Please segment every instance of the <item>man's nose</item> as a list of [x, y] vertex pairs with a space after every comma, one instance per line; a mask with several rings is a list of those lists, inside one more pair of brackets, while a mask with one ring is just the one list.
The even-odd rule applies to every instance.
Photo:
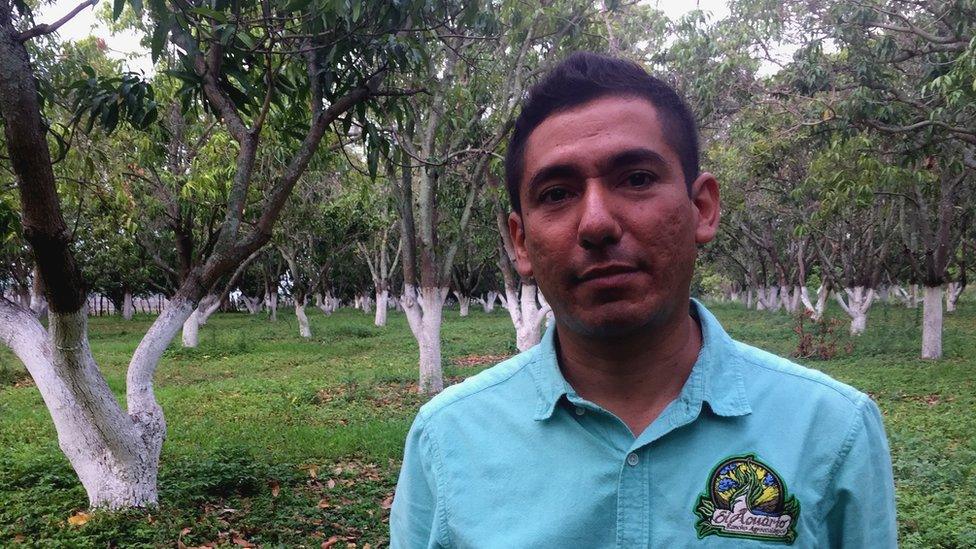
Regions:
[[588, 249], [598, 248], [613, 244], [620, 240], [622, 229], [617, 220], [613, 199], [608, 190], [598, 182], [589, 182], [586, 187], [582, 201], [578, 231], [578, 241], [581, 247]]

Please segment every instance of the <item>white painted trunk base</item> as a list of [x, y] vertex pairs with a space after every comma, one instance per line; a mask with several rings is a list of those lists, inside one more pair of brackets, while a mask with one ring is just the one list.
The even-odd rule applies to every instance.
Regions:
[[552, 311], [535, 285], [520, 283], [520, 288], [506, 286], [504, 299], [500, 297], [503, 305], [508, 311], [516, 332], [516, 346], [520, 352], [524, 352], [540, 342], [543, 330], [544, 322]]
[[850, 332], [851, 335], [862, 335], [866, 328], [867, 314], [875, 295], [874, 289], [865, 288], [864, 286], [856, 286], [852, 288], [845, 288], [844, 292], [847, 297], [846, 301], [839, 293], [835, 295], [836, 300], [844, 310], [851, 317]]
[[943, 321], [942, 298], [943, 290], [942, 286], [932, 287], [924, 287], [923, 306], [922, 347], [921, 358], [934, 360], [942, 358], [942, 337]]
[[131, 292], [124, 292], [123, 303], [122, 315], [125, 320], [131, 320], [134, 314], [134, 308], [133, 303], [132, 296]]
[[385, 290], [375, 292], [376, 306], [374, 320], [374, 325], [380, 327], [385, 326], [387, 321], [387, 316], [389, 296], [389, 292]]
[[422, 287], [418, 290], [414, 285], [404, 285], [404, 293], [400, 300], [407, 317], [408, 323], [418, 343], [420, 368], [419, 389], [426, 394], [439, 393], [444, 388], [441, 358], [441, 343], [440, 336], [443, 314], [443, 306], [448, 293], [448, 288], [432, 288]]
[[200, 313], [196, 307], [183, 324], [182, 335], [182, 344], [184, 348], [194, 348], [198, 347], [199, 343]]
[[948, 282], [946, 289], [946, 306], [945, 310], [948, 314], [956, 311], [958, 301], [965, 287], [960, 282]]
[[297, 320], [298, 320], [300, 336], [306, 339], [312, 337], [308, 316], [306, 315], [304, 303], [294, 302], [294, 308]]

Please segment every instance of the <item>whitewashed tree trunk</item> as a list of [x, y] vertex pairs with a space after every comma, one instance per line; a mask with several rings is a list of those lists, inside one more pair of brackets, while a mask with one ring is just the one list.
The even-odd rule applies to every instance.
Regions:
[[538, 344], [541, 339], [543, 324], [552, 309], [541, 299], [542, 295], [535, 285], [520, 283], [520, 289], [506, 284], [505, 297], [498, 296], [502, 304], [508, 311], [516, 331], [516, 347], [521, 352], [525, 351]]
[[923, 301], [923, 322], [921, 359], [940, 359], [942, 355], [942, 340], [943, 318], [942, 300], [943, 288], [939, 286], [931, 287], [925, 285]]
[[813, 321], [818, 321], [822, 318], [825, 311], [828, 297], [830, 292], [826, 288], [823, 283], [817, 290], [817, 301], [815, 305], [811, 302], [807, 288], [804, 286], [800, 288], [801, 300], [805, 308]]
[[753, 307], [754, 291], [752, 287], [748, 287], [746, 294], [746, 302], [745, 304], [747, 309], [752, 309]]
[[130, 291], [125, 291], [123, 299], [123, 306], [122, 315], [125, 320], [131, 320], [134, 314], [134, 307], [133, 302], [132, 295]]
[[369, 314], [372, 312], [372, 301], [368, 294], [364, 293], [361, 297], [362, 309], [364, 313]]
[[152, 374], [163, 352], [193, 308], [189, 305], [170, 307], [158, 318], [137, 348], [130, 363], [127, 379], [128, 414], [123, 411], [92, 357], [87, 338], [87, 312], [84, 308], [72, 314], [50, 313], [47, 331], [28, 310], [15, 308], [8, 302], [0, 301], [0, 342], [8, 346], [25, 365], [46, 404], [56, 430], [60, 447], [76, 472], [88, 495], [91, 506], [112, 509], [155, 505], [158, 500], [156, 481], [160, 451], [165, 433], [165, 421], [152, 393]]
[[912, 284], [909, 291], [908, 296], [908, 300], [906, 304], [908, 308], [917, 308], [918, 303], [919, 299], [919, 284]]
[[850, 331], [851, 335], [862, 335], [866, 328], [867, 314], [876, 292], [861, 285], [844, 289], [847, 298], [846, 302], [839, 293], [835, 294], [836, 300], [844, 310], [851, 317]]
[[194, 348], [198, 347], [199, 341], [200, 315], [199, 310], [195, 308], [188, 318], [184, 321], [182, 331], [182, 344], [184, 348]]
[[388, 290], [381, 290], [383, 291], [376, 290], [376, 305], [374, 321], [374, 325], [381, 327], [386, 325], [387, 317], [389, 294]]
[[420, 376], [419, 385], [421, 392], [429, 394], [440, 392], [444, 388], [441, 358], [441, 344], [440, 333], [442, 322], [444, 303], [448, 294], [449, 288], [432, 288], [422, 287], [418, 290], [414, 285], [404, 285], [404, 293], [401, 300], [410, 327], [418, 343], [420, 363]]
[[242, 294], [242, 299], [249, 314], [254, 315], [260, 312], [262, 303], [261, 297], [257, 296], [253, 298], [246, 295]]
[[298, 320], [300, 336], [307, 339], [311, 337], [310, 323], [305, 311], [305, 300], [296, 300], [294, 302], [294, 308], [297, 319]]
[[470, 308], [470, 296], [465, 295], [456, 291], [452, 292], [458, 301], [459, 305], [459, 316], [464, 317], [469, 316]]
[[492, 313], [494, 309], [496, 300], [498, 299], [498, 293], [492, 290], [487, 292], [485, 298], [481, 300], [482, 306], [485, 313]]
[[946, 305], [945, 312], [951, 313], [956, 311], [958, 301], [965, 287], [960, 282], [949, 282], [946, 289]]
[[[779, 288], [780, 307], [790, 313], [795, 312], [798, 304], [798, 295], [791, 294], [789, 286], [781, 285]], [[794, 288], [795, 291], [798, 288]]]

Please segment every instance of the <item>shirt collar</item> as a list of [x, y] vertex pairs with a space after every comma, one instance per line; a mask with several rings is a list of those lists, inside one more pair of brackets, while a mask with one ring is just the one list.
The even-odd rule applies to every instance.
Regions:
[[[749, 414], [751, 410], [745, 391], [744, 381], [734, 351], [734, 343], [718, 321], [699, 301], [692, 299], [693, 313], [699, 321], [703, 336], [703, 344], [697, 360], [677, 400], [681, 401], [691, 409], [699, 410], [704, 401], [715, 414], [722, 416], [737, 416]], [[539, 344], [534, 350], [535, 355], [528, 366], [535, 383], [539, 398], [534, 420], [545, 420], [551, 417], [559, 401], [563, 396], [576, 393], [560, 372], [555, 349], [555, 323], [550, 323]]]

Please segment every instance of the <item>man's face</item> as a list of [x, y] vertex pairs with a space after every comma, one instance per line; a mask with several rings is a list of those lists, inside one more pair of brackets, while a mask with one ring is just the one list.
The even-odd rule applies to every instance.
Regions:
[[678, 155], [666, 141], [656, 108], [645, 99], [609, 96], [546, 118], [530, 135], [525, 144], [520, 193], [523, 214], [510, 214], [509, 227], [516, 249], [518, 271], [524, 276], [534, 276], [561, 325], [581, 334], [593, 336], [624, 336], [645, 328], [666, 325], [680, 314], [687, 315], [690, 282], [696, 255], [696, 244], [711, 241], [718, 223], [718, 190], [714, 177], [704, 172], [694, 183], [689, 197]]

